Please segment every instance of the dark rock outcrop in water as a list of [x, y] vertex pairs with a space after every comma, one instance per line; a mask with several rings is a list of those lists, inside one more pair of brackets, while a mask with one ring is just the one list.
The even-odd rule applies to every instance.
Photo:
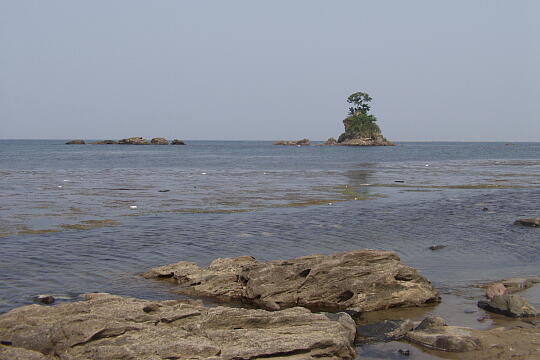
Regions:
[[474, 333], [473, 329], [454, 326], [447, 326], [442, 318], [434, 317], [428, 317], [422, 321], [418, 327], [405, 335], [406, 339], [410, 341], [431, 349], [453, 352], [465, 352], [479, 349], [481, 346], [481, 339]]
[[170, 144], [173, 145], [186, 145], [184, 141], [177, 139], [173, 139]]
[[85, 294], [86, 301], [70, 303], [54, 307], [38, 305], [20, 307], [0, 316], [0, 359], [63, 359], [67, 360], [124, 359], [182, 359], [243, 360], [275, 357], [282, 359], [352, 359], [356, 356], [354, 347], [355, 325], [350, 316], [344, 313], [338, 314], [333, 321], [324, 314], [315, 314], [306, 309], [298, 307], [275, 312], [259, 310], [223, 307], [205, 308], [200, 302], [183, 300], [149, 301], [100, 293]]
[[306, 138], [299, 140], [294, 140], [288, 141], [280, 140], [273, 143], [273, 145], [295, 146], [305, 146], [310, 145], [310, 140]]
[[524, 299], [520, 296], [516, 295], [503, 294], [505, 295], [495, 295], [488, 301], [482, 300], [478, 302], [478, 307], [479, 307], [487, 311], [496, 313], [511, 317], [532, 317], [540, 315], [536, 309]]
[[66, 144], [79, 144], [77, 145], [85, 144], [85, 141], [81, 139], [74, 139], [76, 140], [72, 140], [65, 143]]
[[298, 306], [302, 306], [315, 311], [347, 311], [352, 314], [395, 307], [404, 307], [419, 306], [440, 301], [438, 294], [429, 281], [419, 274], [416, 270], [401, 263], [399, 257], [392, 251], [358, 250], [330, 255], [314, 255], [290, 260], [280, 261], [259, 262], [252, 257], [248, 256], [233, 258], [216, 259], [206, 268], [201, 268], [197, 264], [185, 261], [156, 268], [143, 275], [147, 278], [161, 279], [170, 278], [180, 286], [174, 291], [185, 295], [209, 297], [222, 301], [235, 301], [255, 305], [267, 310], [276, 310]]
[[331, 137], [332, 138], [327, 139], [323, 145], [337, 145], [338, 143], [338, 142], [335, 138]]
[[540, 227], [540, 218], [531, 218], [527, 219], [519, 219], [514, 222], [515, 225], [519, 225], [533, 227]]
[[118, 141], [114, 140], [99, 140], [101, 141], [92, 142], [92, 144], [98, 144], [107, 145], [114, 144], [118, 144]]
[[345, 131], [338, 139], [338, 144], [345, 146], [394, 146], [395, 144], [389, 141], [380, 134], [374, 135], [370, 137], [365, 137], [360, 134], [357, 134], [353, 132], [349, 132]]
[[160, 137], [158, 138], [152, 138], [151, 140], [151, 144], [156, 145], [168, 145], [169, 143], [167, 139]]
[[132, 138], [127, 138], [119, 140], [118, 143], [118, 144], [125, 145], [146, 145], [150, 144], [147, 139], [140, 137], [130, 137]]

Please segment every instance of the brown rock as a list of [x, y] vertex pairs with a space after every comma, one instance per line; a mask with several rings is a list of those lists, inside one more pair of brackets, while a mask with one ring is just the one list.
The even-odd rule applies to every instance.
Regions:
[[147, 140], [141, 137], [130, 137], [132, 138], [127, 138], [119, 140], [118, 143], [119, 144], [126, 145], [146, 145], [150, 144]]
[[277, 145], [294, 146], [305, 146], [310, 145], [310, 140], [306, 138], [299, 140], [286, 141], [282, 140], [274, 142], [273, 145]]
[[77, 140], [72, 140], [65, 143], [66, 144], [85, 144], [85, 141], [81, 139], [75, 139]]
[[177, 139], [173, 139], [170, 144], [173, 145], [186, 145], [184, 141]]
[[[323, 314], [315, 314], [306, 309], [298, 307], [276, 312], [223, 307], [206, 308], [199, 302], [178, 300], [162, 301], [148, 301], [105, 294], [86, 294], [87, 300], [53, 307], [34, 305], [18, 308], [0, 316], [0, 339], [12, 353], [38, 352], [50, 358], [87, 360], [94, 359], [143, 359], [147, 360], [170, 359], [247, 359], [274, 357], [296, 359], [352, 359], [356, 356], [353, 344], [355, 333], [354, 321], [346, 314], [339, 314], [338, 320], [332, 320]], [[0, 347], [0, 355], [5, 351], [5, 347]], [[36, 360], [45, 359], [37, 354]]]
[[486, 298], [491, 299], [495, 296], [500, 295], [504, 295], [508, 293], [508, 291], [506, 287], [501, 283], [494, 283], [489, 286], [486, 290], [485, 294]]
[[170, 143], [164, 138], [152, 138], [151, 140], [151, 144], [156, 145], [167, 145]]
[[0, 345], [0, 360], [46, 360], [51, 359], [42, 354], [42, 353], [18, 347]]
[[150, 278], [170, 278], [180, 286], [174, 291], [185, 295], [209, 297], [222, 301], [237, 301], [258, 306], [270, 310], [275, 310], [298, 306], [302, 306], [315, 311], [328, 311], [332, 312], [348, 310], [353, 313], [399, 307], [420, 306], [440, 301], [438, 294], [429, 281], [412, 268], [401, 263], [399, 257], [392, 251], [358, 250], [330, 255], [315, 255], [284, 261], [259, 262], [250, 256], [228, 259], [216, 259], [206, 269], [190, 262], [182, 262], [153, 269], [143, 276]]
[[527, 219], [519, 219], [514, 222], [514, 225], [519, 225], [533, 227], [540, 227], [540, 218], [531, 218]]

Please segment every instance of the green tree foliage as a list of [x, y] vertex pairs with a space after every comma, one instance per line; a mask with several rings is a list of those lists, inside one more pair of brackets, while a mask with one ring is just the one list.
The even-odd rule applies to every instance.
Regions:
[[347, 102], [352, 105], [349, 109], [349, 116], [343, 121], [346, 133], [357, 137], [372, 138], [381, 133], [380, 127], [376, 124], [377, 118], [373, 115], [369, 114], [370, 108], [369, 102], [373, 99], [366, 93], [362, 92], [357, 92], [352, 94], [347, 98]]
[[350, 95], [347, 100], [348, 104], [353, 104], [353, 106], [349, 108], [349, 115], [354, 115], [360, 112], [366, 114], [369, 112], [370, 108], [369, 102], [373, 99], [367, 93], [361, 92], [357, 92]]

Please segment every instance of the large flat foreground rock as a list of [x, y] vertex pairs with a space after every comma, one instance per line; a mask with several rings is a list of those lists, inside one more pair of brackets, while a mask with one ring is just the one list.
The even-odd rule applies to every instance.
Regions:
[[105, 294], [86, 294], [87, 300], [58, 306], [31, 305], [18, 308], [0, 316], [0, 359], [59, 359], [76, 360], [143, 359], [147, 360], [168, 359], [258, 359], [272, 357], [283, 359], [351, 359], [355, 357], [354, 339], [356, 326], [350, 316], [344, 313], [332, 315], [333, 320], [323, 314], [315, 314], [306, 309], [298, 307], [276, 312], [224, 307], [206, 308], [200, 302], [175, 300], [154, 302]]
[[268, 310], [276, 310], [298, 306], [305, 307], [315, 311], [335, 311], [361, 312], [379, 310], [394, 307], [420, 306], [439, 301], [439, 295], [429, 281], [412, 268], [403, 264], [394, 252], [373, 250], [359, 250], [329, 255], [313, 255], [290, 260], [261, 262], [249, 256], [233, 258], [216, 259], [205, 269], [194, 263], [184, 261], [174, 264], [156, 268], [144, 274], [145, 278], [170, 279], [179, 285], [177, 292], [186, 295], [208, 297], [223, 301], [235, 301], [255, 305]]

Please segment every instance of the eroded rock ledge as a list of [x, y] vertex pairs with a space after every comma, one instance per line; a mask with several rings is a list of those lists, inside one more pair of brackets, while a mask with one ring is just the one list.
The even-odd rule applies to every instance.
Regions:
[[0, 359], [74, 359], [82, 360], [115, 359], [143, 359], [147, 360], [168, 359], [255, 359], [273, 357], [292, 359], [352, 359], [356, 355], [353, 343], [355, 335], [355, 324], [349, 315], [342, 313], [328, 317], [324, 314], [315, 314], [306, 309], [298, 307], [275, 312], [224, 307], [205, 308], [200, 302], [183, 300], [149, 301], [100, 293], [84, 295], [87, 300], [53, 307], [37, 305], [20, 307], [0, 316]]
[[250, 256], [216, 259], [207, 268], [201, 268], [195, 263], [183, 261], [178, 263], [155, 268], [144, 274], [146, 278], [162, 279], [166, 278], [176, 282], [179, 286], [175, 292], [191, 296], [201, 296], [227, 302], [233, 301], [254, 305], [269, 310], [276, 310], [300, 306], [316, 311], [346, 311], [353, 315], [363, 312], [398, 307], [420, 306], [440, 301], [438, 293], [427, 279], [422, 276], [414, 269], [401, 263], [399, 258], [393, 251], [359, 250], [330, 255], [313, 255], [290, 260], [261, 262]]

